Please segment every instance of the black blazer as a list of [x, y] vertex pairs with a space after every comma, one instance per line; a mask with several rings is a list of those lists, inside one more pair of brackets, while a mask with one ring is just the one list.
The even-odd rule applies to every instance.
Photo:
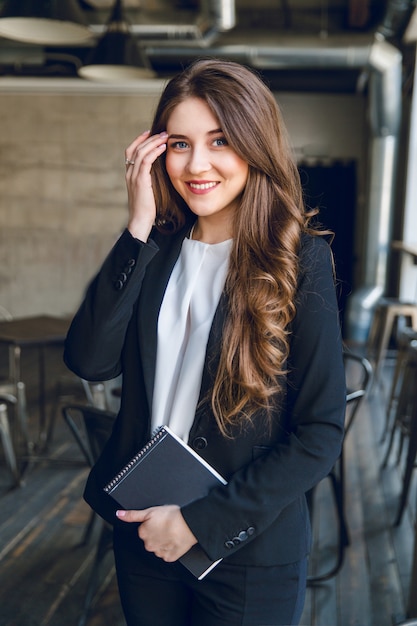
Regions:
[[[292, 323], [286, 397], [276, 404], [270, 429], [261, 410], [257, 415], [254, 427], [234, 428], [233, 438], [223, 438], [217, 427], [208, 398], [218, 360], [224, 320], [227, 313], [227, 298], [223, 293], [214, 318], [208, 341], [199, 402], [188, 443], [229, 481], [227, 486], [215, 488], [204, 498], [182, 508], [183, 517], [206, 552], [214, 559], [227, 557], [231, 562], [267, 566], [297, 561], [308, 553], [310, 546], [310, 527], [305, 493], [327, 475], [340, 453], [345, 409], [345, 381], [338, 313], [329, 246], [322, 238], [304, 235], [302, 243], [296, 315]], [[150, 419], [155, 369], [158, 313], [169, 277], [189, 227], [172, 237], [154, 232], [146, 244], [134, 239], [127, 230], [121, 236], [91, 284], [70, 328], [66, 342], [64, 359], [68, 367], [86, 380], [106, 380], [123, 373], [121, 408], [111, 437], [101, 457], [89, 475], [84, 498], [105, 519], [128, 534], [127, 526], [115, 518], [116, 504], [101, 489], [150, 437]]]

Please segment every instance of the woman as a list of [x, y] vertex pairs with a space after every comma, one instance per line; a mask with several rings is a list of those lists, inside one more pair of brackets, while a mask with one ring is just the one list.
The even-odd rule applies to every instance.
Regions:
[[[64, 359], [71, 369], [86, 380], [104, 380], [123, 374], [122, 404], [111, 438], [88, 480], [84, 496], [93, 508], [114, 526], [114, 550], [122, 606], [129, 626], [272, 626], [298, 624], [303, 609], [310, 530], [305, 493], [326, 476], [340, 453], [343, 432], [345, 384], [330, 248], [309, 224], [312, 215], [304, 210], [299, 177], [288, 146], [284, 125], [272, 93], [252, 71], [232, 62], [201, 59], [169, 82], [161, 97], [151, 130], [140, 135], [126, 150], [126, 179], [129, 207], [128, 225], [90, 286], [68, 334]], [[173, 503], [140, 511], [119, 511], [102, 489], [162, 424], [167, 424], [229, 482], [181, 509]], [[211, 559], [224, 559], [202, 582], [195, 579], [177, 560], [198, 542]]]

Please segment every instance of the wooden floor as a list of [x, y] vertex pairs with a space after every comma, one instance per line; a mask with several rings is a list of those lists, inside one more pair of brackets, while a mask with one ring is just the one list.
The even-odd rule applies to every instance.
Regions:
[[[90, 513], [81, 496], [88, 469], [63, 420], [58, 412], [53, 440], [47, 454], [31, 462], [26, 472], [24, 486], [10, 490], [10, 480], [0, 450], [0, 626], [76, 626], [81, 612], [99, 527], [88, 545], [79, 545]], [[415, 476], [409, 505], [400, 526], [393, 527], [401, 483], [401, 466], [396, 466], [394, 453], [386, 469], [380, 470], [385, 447], [380, 441], [385, 417], [385, 397], [392, 367], [388, 364], [385, 373], [385, 387], [378, 387], [363, 405], [355, 423], [345, 442], [347, 494], [346, 503], [350, 535], [350, 542], [342, 569], [336, 577], [317, 587], [309, 587], [301, 625], [306, 626], [392, 626], [405, 618], [411, 569], [416, 485]], [[318, 549], [312, 557], [311, 568], [325, 567], [335, 556], [336, 526], [328, 480], [319, 486], [315, 501], [315, 542]], [[123, 626], [124, 622], [119, 604], [110, 551], [102, 573], [99, 590], [87, 621], [88, 626]], [[31, 437], [36, 440], [38, 429], [36, 354], [30, 352], [23, 356], [23, 378], [27, 381]], [[66, 375], [59, 351], [54, 349], [48, 355], [48, 390], [49, 410], [53, 407], [56, 394], [55, 382]], [[64, 401], [83, 398], [81, 387], [72, 381], [67, 388], [68, 397]]]

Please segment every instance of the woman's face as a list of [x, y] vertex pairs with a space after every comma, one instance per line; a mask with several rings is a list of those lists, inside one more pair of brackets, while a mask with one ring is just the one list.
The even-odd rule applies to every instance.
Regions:
[[200, 218], [211, 220], [231, 220], [248, 178], [248, 165], [227, 143], [218, 120], [204, 101], [198, 98], [189, 98], [175, 107], [168, 120], [167, 126], [168, 138], [167, 142], [166, 169], [173, 186], [194, 213]]

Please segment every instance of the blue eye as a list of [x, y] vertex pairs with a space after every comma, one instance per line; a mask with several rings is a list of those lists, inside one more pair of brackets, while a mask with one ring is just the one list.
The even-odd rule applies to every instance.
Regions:
[[187, 142], [183, 141], [175, 141], [177, 142], [173, 142], [171, 145], [172, 148], [182, 150], [187, 148], [188, 146]]
[[215, 139], [213, 143], [218, 147], [227, 146], [228, 144], [228, 143], [225, 137], [219, 137]]

